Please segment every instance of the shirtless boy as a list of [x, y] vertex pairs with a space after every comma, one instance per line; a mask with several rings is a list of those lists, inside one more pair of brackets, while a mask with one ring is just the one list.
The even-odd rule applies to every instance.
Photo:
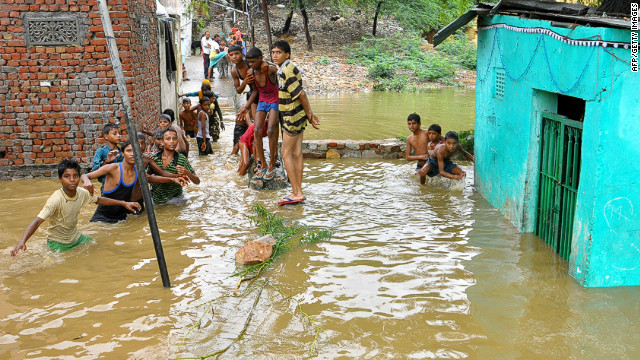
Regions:
[[[235, 66], [231, 69], [231, 73], [237, 94], [242, 94], [245, 90], [247, 86], [249, 86], [249, 90], [246, 96], [247, 101], [250, 97], [255, 88], [253, 84], [255, 79], [251, 73], [250, 68], [244, 57], [241, 46], [237, 45], [231, 45], [228, 54], [230, 60]], [[255, 114], [259, 100], [257, 96], [251, 105], [249, 115], [251, 119], [255, 119]]]
[[[408, 127], [412, 134], [407, 139], [406, 155], [405, 157], [407, 161], [417, 161], [416, 171], [420, 170], [426, 163], [429, 157], [427, 146], [429, 141], [428, 132], [421, 128], [421, 120], [419, 114], [413, 113], [408, 116], [407, 121]], [[420, 183], [423, 184], [426, 182], [426, 175], [420, 175]], [[411, 155], [413, 151], [414, 155]]]
[[451, 157], [460, 152], [469, 160], [473, 162], [475, 161], [475, 157], [466, 151], [460, 146], [457, 133], [450, 130], [445, 136], [445, 143], [436, 146], [433, 157], [432, 155], [424, 167], [417, 172], [422, 176], [428, 175], [429, 177], [433, 177], [439, 174], [440, 175], [449, 179], [462, 180], [467, 174], [451, 161]]

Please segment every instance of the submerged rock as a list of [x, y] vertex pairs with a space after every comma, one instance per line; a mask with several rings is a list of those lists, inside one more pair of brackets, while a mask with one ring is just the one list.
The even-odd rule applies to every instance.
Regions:
[[251, 241], [247, 243], [236, 252], [235, 258], [237, 262], [243, 265], [251, 265], [260, 263], [265, 261], [271, 257], [273, 249], [271, 245], [264, 241]]
[[285, 170], [283, 165], [280, 160], [278, 164], [275, 171], [275, 175], [272, 179], [268, 180], [261, 178], [256, 177], [253, 170], [254, 164], [252, 160], [249, 169], [247, 172], [249, 187], [255, 190], [277, 190], [285, 188], [288, 186], [288, 178]]

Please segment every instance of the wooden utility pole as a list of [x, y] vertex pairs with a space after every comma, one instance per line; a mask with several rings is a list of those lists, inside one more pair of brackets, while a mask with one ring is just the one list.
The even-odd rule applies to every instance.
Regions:
[[264, 15], [265, 24], [268, 42], [269, 48], [268, 46], [268, 50], [269, 54], [271, 52], [272, 42], [271, 30], [270, 25], [267, 4], [266, 0], [262, 0], [262, 7]]
[[133, 149], [135, 161], [135, 165], [138, 170], [138, 181], [141, 187], [146, 212], [149, 224], [157, 258], [163, 285], [166, 288], [170, 287], [170, 280], [168, 274], [162, 246], [154, 211], [152, 199], [144, 169], [143, 159], [141, 149], [137, 139], [137, 131], [133, 118], [130, 101], [126, 87], [126, 83], [112, 26], [106, 0], [98, 0], [99, 10], [109, 53], [118, 88], [124, 109], [127, 131]]

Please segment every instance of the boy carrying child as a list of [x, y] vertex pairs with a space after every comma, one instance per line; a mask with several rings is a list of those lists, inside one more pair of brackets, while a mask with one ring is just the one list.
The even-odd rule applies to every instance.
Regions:
[[451, 161], [451, 157], [460, 152], [469, 160], [474, 162], [475, 158], [460, 146], [457, 133], [450, 130], [445, 136], [444, 144], [437, 145], [432, 156], [431, 156], [427, 162], [418, 172], [422, 176], [428, 175], [429, 177], [433, 177], [439, 174], [440, 175], [447, 178], [457, 180], [462, 180], [467, 174]]
[[64, 159], [58, 166], [58, 173], [62, 188], [57, 190], [51, 195], [38, 215], [26, 229], [18, 243], [11, 252], [11, 256], [16, 256], [20, 250], [26, 251], [26, 243], [44, 221], [48, 218], [50, 223], [47, 238], [47, 244], [53, 251], [66, 251], [79, 245], [94, 240], [88, 236], [81, 234], [76, 227], [79, 213], [84, 205], [91, 203], [112, 206], [122, 206], [128, 211], [140, 210], [140, 204], [133, 202], [128, 202], [93, 196], [84, 188], [78, 187], [80, 179], [80, 166], [76, 160]]

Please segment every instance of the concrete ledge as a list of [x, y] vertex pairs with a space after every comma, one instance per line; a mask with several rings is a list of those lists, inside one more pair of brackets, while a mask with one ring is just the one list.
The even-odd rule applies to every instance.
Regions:
[[397, 139], [388, 139], [384, 140], [375, 140], [371, 141], [359, 140], [305, 140], [302, 144], [303, 158], [324, 159], [357, 158], [376, 158], [393, 159], [404, 158], [406, 150], [406, 143]]

